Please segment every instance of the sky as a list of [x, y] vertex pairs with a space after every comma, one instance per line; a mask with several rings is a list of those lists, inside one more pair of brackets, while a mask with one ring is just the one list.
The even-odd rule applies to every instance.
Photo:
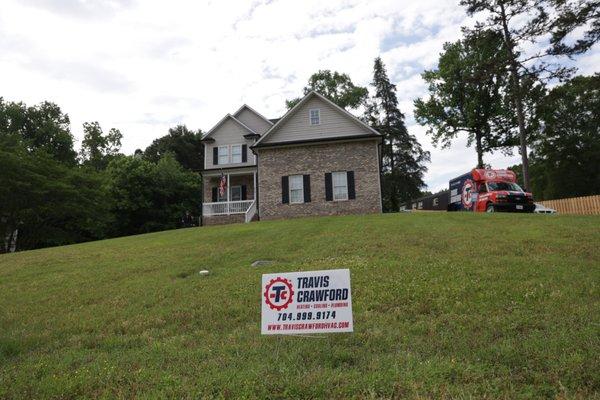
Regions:
[[[420, 75], [424, 70], [435, 68], [443, 43], [461, 38], [461, 26], [473, 24], [456, 0], [274, 0], [268, 1], [39, 0], [0, 0], [0, 96], [9, 101], [21, 101], [31, 105], [47, 100], [57, 103], [71, 119], [71, 130], [80, 145], [83, 121], [98, 121], [104, 129], [117, 128], [124, 134], [122, 151], [127, 154], [146, 147], [155, 139], [166, 134], [169, 128], [179, 124], [207, 131], [225, 115], [246, 103], [269, 118], [280, 117], [285, 111], [285, 100], [299, 96], [310, 75], [320, 69], [329, 69], [349, 74], [355, 84], [366, 86], [372, 81], [373, 59], [381, 55], [391, 79], [396, 85], [401, 111], [405, 114], [408, 129], [432, 155], [424, 181], [432, 192], [446, 188], [449, 179], [470, 170], [476, 163], [475, 149], [466, 147], [466, 137], [460, 137], [448, 150], [433, 147], [424, 127], [415, 123], [412, 112], [414, 99], [425, 96], [427, 89]], [[598, 71], [600, 52], [597, 47], [576, 61], [581, 73], [590, 74]], [[497, 169], [519, 163], [519, 157], [494, 153], [483, 160]]]

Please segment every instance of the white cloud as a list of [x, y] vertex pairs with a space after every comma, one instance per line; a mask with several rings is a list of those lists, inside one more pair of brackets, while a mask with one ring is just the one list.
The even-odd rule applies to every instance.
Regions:
[[[200, 1], [68, 0], [4, 0], [0, 19], [0, 96], [32, 104], [45, 100], [55, 101], [71, 117], [73, 133], [80, 139], [83, 121], [98, 120], [104, 128], [117, 127], [124, 133], [124, 151], [130, 153], [149, 144], [153, 139], [166, 134], [168, 127], [181, 123], [207, 130], [225, 114], [247, 103], [269, 117], [279, 117], [285, 110], [284, 99], [298, 96], [311, 73], [326, 68], [348, 73], [357, 84], [366, 85], [372, 80], [372, 60], [380, 54], [397, 86], [402, 111], [406, 114], [409, 129], [433, 155], [426, 180], [432, 190], [444, 187], [448, 178], [468, 170], [475, 164], [475, 153], [460, 139], [449, 149], [433, 149], [423, 127], [415, 126], [412, 114], [412, 100], [425, 94], [426, 88], [419, 76], [423, 70], [434, 67], [444, 42], [458, 39], [461, 25], [472, 24], [455, 0], [375, 0], [369, 1], [347, 0]], [[586, 73], [597, 71], [598, 51], [581, 58]], [[515, 163], [515, 159], [496, 154], [486, 161], [501, 167]]]

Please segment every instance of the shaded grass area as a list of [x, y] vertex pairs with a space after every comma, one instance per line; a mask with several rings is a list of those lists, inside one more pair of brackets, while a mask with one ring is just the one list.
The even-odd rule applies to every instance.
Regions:
[[[600, 217], [454, 213], [425, 213], [315, 218], [178, 230], [0, 256], [0, 398], [404, 398], [600, 398], [600, 306], [598, 287], [600, 280]], [[355, 333], [331, 334], [318, 338], [260, 336], [260, 279], [263, 272], [351, 268]], [[258, 268], [249, 267], [257, 259], [277, 260], [275, 264]], [[208, 277], [196, 274], [202, 268], [212, 271]]]

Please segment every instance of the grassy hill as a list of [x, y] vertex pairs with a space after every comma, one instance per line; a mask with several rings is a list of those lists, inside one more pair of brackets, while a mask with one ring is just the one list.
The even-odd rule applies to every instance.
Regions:
[[[403, 397], [466, 398], [587, 398], [600, 396], [600, 305], [598, 287], [600, 280], [600, 217], [424, 213], [316, 218], [178, 230], [0, 256], [0, 398], [232, 398], [390, 398]], [[351, 268], [355, 332], [351, 334], [331, 334], [316, 338], [260, 335], [260, 277], [267, 272], [337, 268]], [[258, 259], [276, 260], [273, 266], [253, 268], [249, 264]], [[211, 270], [210, 276], [199, 276], [201, 268]]]

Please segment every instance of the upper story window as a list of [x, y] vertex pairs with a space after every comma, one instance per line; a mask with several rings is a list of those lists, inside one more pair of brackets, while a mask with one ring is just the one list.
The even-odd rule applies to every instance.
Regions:
[[319, 125], [320, 123], [320, 109], [311, 109], [309, 112], [310, 125]]
[[228, 164], [229, 162], [229, 147], [227, 146], [219, 146], [218, 149], [218, 163], [219, 165], [224, 164]]
[[333, 200], [348, 200], [348, 192], [347, 171], [341, 172], [332, 172], [333, 192]]
[[241, 163], [242, 161], [242, 145], [232, 145], [231, 148], [231, 162], [235, 164], [236, 163]]
[[303, 175], [293, 175], [289, 177], [290, 203], [303, 203], [304, 201]]

